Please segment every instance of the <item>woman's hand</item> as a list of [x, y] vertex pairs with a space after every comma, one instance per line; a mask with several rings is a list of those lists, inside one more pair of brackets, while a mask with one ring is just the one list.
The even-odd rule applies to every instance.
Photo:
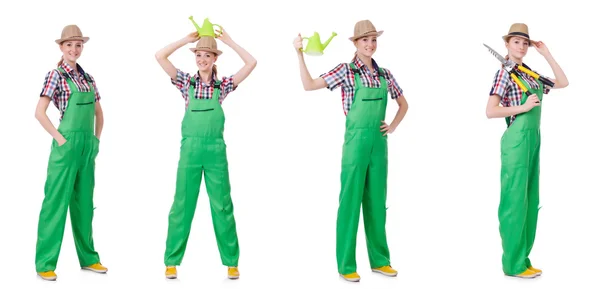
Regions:
[[233, 40], [232, 39], [228, 33], [223, 29], [221, 30], [217, 30], [217, 31], [220, 35], [216, 38], [222, 41], [225, 44], [229, 46], [230, 46], [233, 44]]
[[531, 41], [532, 44], [538, 52], [539, 53], [543, 56], [548, 56], [550, 53], [547, 46], [541, 41]]
[[396, 128], [397, 127], [393, 125], [389, 125], [382, 120], [381, 122], [384, 123], [379, 127], [381, 128], [381, 132], [384, 132], [383, 136], [385, 136], [394, 132]]
[[194, 43], [198, 41], [200, 37], [197, 31], [195, 31], [185, 36], [184, 38], [187, 44], [188, 43]]

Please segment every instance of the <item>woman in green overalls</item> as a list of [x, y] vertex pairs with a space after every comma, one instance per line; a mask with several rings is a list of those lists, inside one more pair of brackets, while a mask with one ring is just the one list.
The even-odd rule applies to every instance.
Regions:
[[[101, 265], [99, 256], [95, 249], [92, 235], [93, 203], [93, 195], [95, 180], [95, 160], [99, 150], [99, 140], [103, 125], [103, 117], [99, 95], [94, 78], [83, 70], [77, 61], [83, 51], [83, 45], [90, 39], [83, 36], [80, 29], [75, 24], [64, 27], [60, 38], [55, 41], [59, 46], [63, 54], [57, 68], [48, 72], [36, 110], [35, 116], [42, 126], [53, 138], [47, 170], [47, 177], [44, 190], [45, 194], [39, 217], [35, 267], [41, 279], [53, 281], [57, 278], [55, 270], [62, 242], [67, 213], [69, 209], [75, 245], [80, 265], [84, 269], [100, 273], [107, 273], [107, 268]], [[60, 124], [56, 129], [45, 112], [51, 101], [60, 111]]]
[[[528, 91], [527, 94], [513, 79], [507, 71], [501, 68], [497, 72], [490, 92], [486, 112], [487, 118], [505, 118], [508, 126], [501, 139], [501, 194], [498, 212], [503, 251], [502, 260], [503, 270], [506, 275], [524, 278], [532, 278], [541, 274], [541, 270], [533, 267], [529, 257], [535, 239], [539, 201], [539, 169], [541, 107], [543, 102], [543, 94], [547, 94], [551, 88], [527, 74], [517, 71], [514, 75]], [[566, 76], [543, 42], [530, 40], [527, 24], [516, 23], [511, 26], [507, 35], [503, 36], [509, 59], [531, 70], [523, 61], [529, 47], [533, 46], [547, 61], [553, 71], [556, 79], [549, 79], [554, 82], [554, 89], [567, 87], [568, 83]]]
[[[176, 191], [169, 216], [169, 222], [164, 261], [166, 268], [165, 277], [172, 279], [177, 277], [176, 266], [180, 265], [185, 252], [198, 197], [203, 173], [206, 188], [210, 202], [211, 212], [218, 247], [223, 265], [228, 266], [228, 278], [235, 279], [239, 277], [238, 264], [239, 248], [232, 202], [225, 142], [223, 138], [225, 118], [221, 103], [228, 94], [236, 89], [239, 84], [246, 79], [254, 69], [257, 63], [253, 56], [231, 39], [227, 32], [221, 30], [218, 39], [235, 51], [243, 59], [244, 65], [236, 74], [219, 79], [215, 62], [222, 53], [213, 37], [199, 37], [197, 32], [190, 33], [185, 37], [165, 47], [156, 53], [157, 62], [171, 78], [171, 82], [180, 92], [186, 103], [186, 108], [181, 127], [182, 136], [177, 175]], [[185, 45], [196, 42], [196, 48], [189, 48], [194, 54], [198, 72], [193, 75], [184, 72], [174, 66], [168, 58], [173, 52]]]
[[[343, 110], [346, 115], [346, 129], [343, 147], [341, 174], [341, 187], [337, 220], [336, 249], [338, 272], [346, 281], [359, 281], [360, 277], [357, 272], [355, 259], [356, 241], [361, 205], [363, 210], [364, 225], [370, 265], [373, 271], [389, 276], [397, 276], [397, 271], [391, 268], [385, 228], [386, 222], [386, 209], [388, 156], [387, 135], [393, 132], [403, 119], [408, 109], [408, 104], [400, 88], [389, 70], [379, 67], [372, 57], [377, 48], [377, 39], [384, 31], [377, 31], [370, 20], [362, 20], [355, 24], [353, 36], [349, 38], [357, 49], [355, 55], [350, 63], [341, 63], [327, 73], [313, 79], [307, 69], [302, 51], [302, 38], [300, 34], [293, 42], [299, 59], [301, 78], [305, 91], [327, 88], [332, 91], [341, 86]], [[388, 91], [399, 107], [394, 119], [389, 125], [385, 122]]]

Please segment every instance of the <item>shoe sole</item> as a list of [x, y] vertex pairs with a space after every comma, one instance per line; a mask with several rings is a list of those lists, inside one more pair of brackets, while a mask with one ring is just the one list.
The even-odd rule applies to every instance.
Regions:
[[374, 272], [382, 274], [386, 276], [392, 277], [396, 277], [398, 273], [397, 272], [395, 273], [389, 273], [378, 270], [371, 269], [373, 270], [371, 271]]
[[97, 273], [105, 273], [109, 270], [99, 270], [87, 267], [82, 267], [83, 270], [87, 270]]
[[42, 280], [49, 281], [56, 281], [57, 277], [44, 277], [38, 274], [38, 278], [39, 276]]
[[166, 275], [165, 277], [168, 279], [176, 279], [177, 277], [177, 275]]
[[538, 274], [533, 274], [535, 275], [518, 276], [520, 275], [506, 275], [504, 276], [519, 278], [528, 279], [532, 279], [539, 276]]
[[360, 280], [360, 278], [349, 278], [345, 277], [342, 275], [339, 276], [341, 277], [345, 280], [351, 282], [359, 282]]
[[240, 277], [238, 276], [234, 276], [228, 275], [228, 279], [237, 279]]

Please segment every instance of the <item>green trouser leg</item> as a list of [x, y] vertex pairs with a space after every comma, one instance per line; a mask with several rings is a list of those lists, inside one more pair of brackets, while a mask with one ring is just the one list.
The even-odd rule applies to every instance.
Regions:
[[536, 234], [539, 206], [539, 164], [540, 142], [540, 135], [536, 136], [537, 144], [531, 158], [530, 171], [527, 194], [528, 199], [527, 220], [526, 239], [527, 245], [525, 262], [527, 267], [532, 266], [529, 255], [533, 247]]
[[387, 177], [387, 140], [382, 137], [376, 137], [367, 173], [366, 184], [366, 189], [363, 198], [363, 211], [364, 225], [370, 264], [371, 268], [377, 268], [383, 266], [390, 265], [390, 255], [388, 247], [385, 227], [386, 223], [386, 217]]
[[[337, 216], [336, 235], [336, 251], [339, 274], [347, 274], [356, 272], [356, 240], [360, 215], [361, 202], [363, 198], [368, 163], [362, 160], [355, 154], [345, 153], [353, 148], [348, 145], [344, 145], [342, 162], [341, 179], [341, 190], [339, 198], [339, 204]], [[356, 145], [360, 145], [359, 141]]]
[[234, 210], [230, 193], [231, 189], [230, 184], [228, 168], [228, 163], [226, 158], [224, 145], [219, 145], [219, 149], [215, 153], [219, 161], [205, 165], [205, 179], [206, 187], [210, 203], [211, 213], [214, 231], [223, 266], [238, 267], [239, 251], [239, 247], [235, 220], [233, 212]]
[[181, 264], [186, 248], [196, 208], [202, 177], [202, 166], [198, 161], [194, 162], [198, 157], [198, 152], [192, 148], [192, 143], [193, 139], [187, 139], [182, 142], [177, 173], [176, 191], [173, 203], [170, 210], [168, 232], [164, 262], [166, 266], [175, 266]]
[[536, 230], [539, 200], [539, 144], [539, 135], [536, 131], [516, 134], [508, 133], [503, 140], [502, 154], [505, 159], [502, 166], [502, 190], [499, 211], [500, 230], [503, 248], [503, 270], [508, 275], [515, 275], [523, 272], [531, 265], [528, 256], [533, 246]]
[[92, 198], [93, 184], [88, 183], [93, 176], [93, 167], [88, 166], [89, 158], [97, 154], [97, 147], [89, 137], [84, 135], [65, 133], [66, 143], [59, 147], [57, 143], [53, 141], [47, 170], [48, 174], [45, 186], [45, 196], [39, 216], [38, 237], [36, 248], [36, 272], [42, 272], [55, 270], [63, 239], [67, 212], [70, 204], [71, 221], [76, 248], [81, 266], [86, 266], [99, 262], [98, 254], [94, 250], [91, 227], [93, 210]]
[[361, 203], [363, 210], [364, 227], [367, 243], [370, 264], [373, 269], [390, 264], [385, 229], [386, 213], [387, 147], [385, 140], [370, 135], [377, 132], [368, 132], [358, 131], [354, 137], [345, 134], [350, 140], [344, 145], [343, 152], [341, 179], [342, 187], [340, 195], [337, 222], [337, 251], [338, 273], [345, 274], [356, 272], [356, 239], [360, 215]]
[[84, 154], [87, 158], [82, 163], [76, 178], [75, 185], [69, 208], [74, 239], [79, 262], [82, 267], [91, 265], [100, 262], [99, 255], [94, 248], [92, 224], [94, 212], [93, 197], [95, 182], [95, 161], [98, 151], [94, 144], [95, 140], [91, 138], [85, 139], [86, 147]]

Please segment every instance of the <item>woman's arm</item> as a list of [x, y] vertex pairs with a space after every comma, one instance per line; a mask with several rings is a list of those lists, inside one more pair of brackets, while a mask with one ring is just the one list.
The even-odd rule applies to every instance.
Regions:
[[527, 98], [527, 100], [525, 104], [517, 106], [507, 107], [500, 106], [501, 96], [494, 94], [489, 97], [487, 106], [486, 111], [486, 115], [488, 119], [495, 118], [502, 118], [520, 114], [526, 112], [530, 110], [534, 107], [540, 105], [537, 95], [533, 94]]
[[243, 48], [233, 41], [227, 32], [223, 30], [218, 31], [221, 35], [216, 39], [220, 39], [223, 43], [227, 45], [235, 51], [240, 57], [243, 61], [244, 65], [238, 72], [234, 74], [233, 79], [233, 86], [235, 87], [245, 80], [254, 69], [257, 64], [257, 60]]
[[42, 126], [57, 142], [59, 146], [65, 144], [66, 140], [54, 126], [48, 117], [46, 112], [51, 100], [49, 96], [40, 96], [35, 112], [35, 118], [39, 121]]
[[299, 61], [300, 71], [301, 78], [304, 90], [309, 91], [320, 89], [327, 87], [327, 83], [324, 79], [320, 77], [313, 79], [309, 72], [305, 62], [303, 53], [300, 49], [302, 48], [302, 38], [300, 34], [294, 39], [294, 46], [297, 52]]
[[546, 60], [550, 66], [556, 79], [551, 79], [555, 84], [553, 88], [557, 89], [559, 88], [563, 88], [567, 87], [569, 83], [567, 77], [562, 69], [553, 57], [549, 51], [546, 45], [541, 41], [533, 41], [532, 44], [536, 49]]
[[172, 64], [168, 58], [171, 54], [188, 43], [193, 43], [199, 40], [198, 32], [192, 32], [185, 37], [170, 44], [166, 46], [160, 50], [154, 55], [156, 59], [165, 72], [169, 75], [171, 79], [175, 80], [177, 77], [177, 71], [176, 67]]
[[99, 139], [100, 139], [103, 127], [104, 121], [103, 113], [102, 108], [100, 104], [100, 102], [96, 102], [95, 105], [95, 113], [96, 117], [95, 124], [95, 136]]
[[398, 126], [406, 115], [408, 108], [408, 104], [406, 99], [403, 95], [396, 97], [396, 101], [399, 106], [398, 110], [392, 122], [388, 126], [383, 120], [382, 123], [383, 123], [380, 127], [382, 132], [384, 132], [383, 136], [393, 133]]

